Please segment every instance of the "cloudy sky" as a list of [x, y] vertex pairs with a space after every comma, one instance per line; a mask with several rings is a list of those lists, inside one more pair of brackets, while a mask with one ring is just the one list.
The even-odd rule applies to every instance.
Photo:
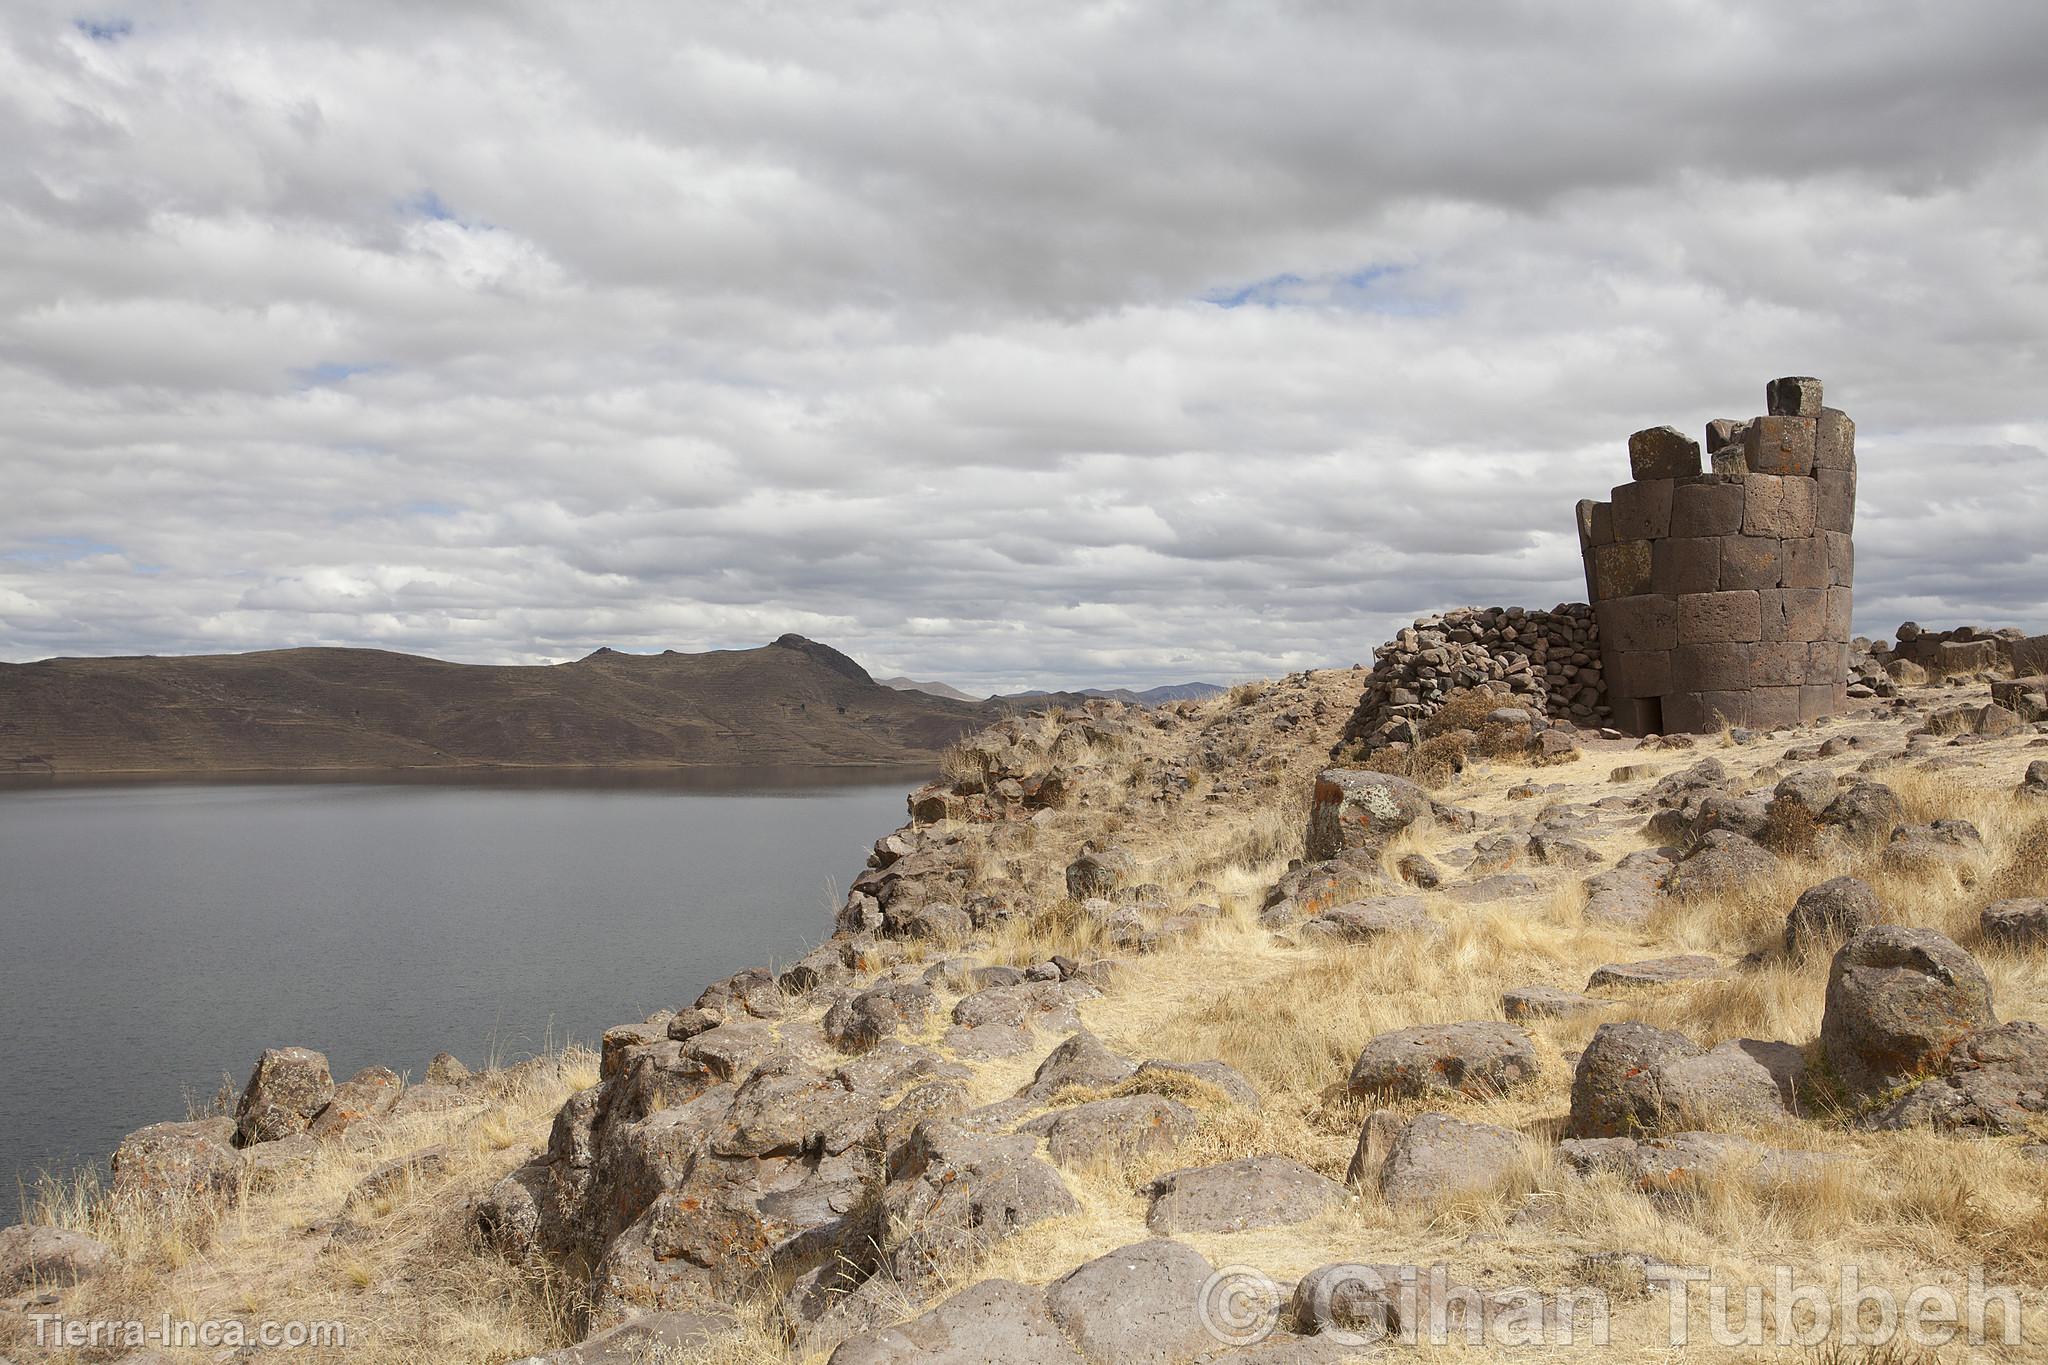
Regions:
[[1810, 372], [1860, 423], [1859, 631], [1886, 632], [1902, 619], [2048, 627], [2048, 79], [2048, 7], [2035, 0], [1509, 4], [889, 4], [191, 3], [83, 9], [17, 0], [0, 10], [0, 658], [360, 643], [474, 661], [555, 661], [591, 650], [747, 647], [791, 629], [841, 646], [873, 667], [979, 687], [1239, 678], [1362, 658], [1406, 616], [1456, 602], [1548, 604], [1580, 597], [1571, 504], [1625, 479], [1628, 431], [1759, 412], [1766, 378]]

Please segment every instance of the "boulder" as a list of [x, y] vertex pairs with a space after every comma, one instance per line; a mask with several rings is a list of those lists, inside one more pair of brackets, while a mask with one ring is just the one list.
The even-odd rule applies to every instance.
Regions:
[[1056, 1163], [1070, 1168], [1124, 1162], [1139, 1156], [1167, 1151], [1193, 1135], [1200, 1125], [1196, 1112], [1173, 1100], [1154, 1094], [1137, 1094], [1097, 1100], [1054, 1111], [1019, 1127], [1016, 1131], [1045, 1137], [1049, 1154]]
[[1574, 1138], [1608, 1138], [1655, 1130], [1664, 1117], [1656, 1071], [1666, 1061], [1701, 1056], [1705, 1050], [1684, 1035], [1632, 1021], [1601, 1024], [1581, 1056], [1574, 1074], [1567, 1134]]
[[240, 1098], [236, 1114], [236, 1145], [243, 1146], [282, 1138], [305, 1131], [315, 1116], [334, 1098], [335, 1087], [326, 1057], [317, 1051], [298, 1047], [267, 1049], [259, 1059]]
[[425, 1074], [425, 1083], [437, 1085], [457, 1085], [469, 1079], [472, 1074], [469, 1068], [451, 1053], [444, 1051], [436, 1054], [429, 1062]]
[[1201, 1296], [1215, 1268], [1194, 1249], [1168, 1238], [1155, 1238], [1115, 1250], [1078, 1267], [1048, 1285], [1045, 1297], [1052, 1315], [1090, 1365], [1172, 1365], [1218, 1345], [1205, 1328], [1200, 1310]]
[[1501, 1003], [1503, 1014], [1509, 1020], [1562, 1017], [1588, 1010], [1609, 1008], [1611, 1001], [1579, 992], [1537, 985], [1512, 988], [1502, 994]]
[[1471, 1021], [1413, 1027], [1376, 1036], [1364, 1047], [1353, 1066], [1348, 1085], [1353, 1095], [1388, 1098], [1424, 1098], [1452, 1094], [1480, 1096], [1502, 1093], [1535, 1077], [1538, 1059], [1527, 1031], [1513, 1024], [1491, 1021]]
[[1291, 1159], [1273, 1154], [1169, 1172], [1153, 1181], [1145, 1192], [1151, 1202], [1146, 1225], [1155, 1232], [1215, 1233], [1291, 1225], [1305, 1221], [1342, 1204], [1349, 1196], [1343, 1186]]
[[1492, 1125], [1467, 1122], [1439, 1114], [1424, 1114], [1407, 1123], [1395, 1140], [1377, 1179], [1386, 1203], [1396, 1207], [1428, 1207], [1460, 1195], [1485, 1193], [1496, 1188], [1514, 1171], [1521, 1158], [1521, 1138], [1513, 1131]]
[[898, 1155], [875, 1208], [880, 1245], [890, 1269], [899, 1279], [921, 1281], [951, 1268], [1020, 1229], [1046, 1219], [1079, 1213], [1080, 1207], [1051, 1166], [1035, 1157], [1037, 1141], [1033, 1136], [976, 1133], [963, 1126], [964, 1120], [928, 1120], [918, 1125]]
[[1048, 1309], [1045, 1288], [992, 1278], [967, 1288], [911, 1321], [849, 1338], [834, 1351], [827, 1365], [1084, 1365], [1084, 1358], [1066, 1339]]
[[1639, 1140], [1623, 1138], [1560, 1141], [1556, 1153], [1569, 1171], [1582, 1177], [1607, 1172], [1621, 1177], [1641, 1192], [1653, 1196], [1693, 1192], [1715, 1180], [1741, 1176], [1761, 1186], [1810, 1181], [1838, 1159], [1830, 1154], [1769, 1148], [1733, 1133], [1686, 1132]]
[[1267, 893], [1263, 908], [1270, 910], [1282, 904], [1291, 906], [1295, 917], [1317, 914], [1334, 906], [1364, 900], [1376, 893], [1390, 889], [1386, 878], [1375, 861], [1361, 854], [1348, 858], [1338, 858], [1306, 863], [1287, 872]]
[[1112, 1087], [1136, 1071], [1136, 1064], [1112, 1052], [1091, 1033], [1083, 1031], [1063, 1042], [1050, 1053], [1035, 1071], [1032, 1081], [1017, 1093], [1019, 1098], [1043, 1103], [1052, 1099], [1060, 1090], [1068, 1088], [1095, 1089]]
[[1095, 897], [1108, 897], [1119, 887], [1133, 880], [1137, 872], [1137, 861], [1127, 850], [1115, 845], [1107, 845], [1099, 848], [1085, 844], [1083, 852], [1068, 865], [1065, 876], [1069, 898], [1080, 901]]
[[111, 1193], [118, 1199], [155, 1207], [190, 1199], [232, 1197], [240, 1186], [241, 1164], [231, 1145], [237, 1127], [233, 1119], [220, 1118], [178, 1123], [163, 1123], [145, 1127], [125, 1137], [111, 1158]]
[[1798, 955], [1819, 944], [1845, 939], [1880, 922], [1886, 911], [1873, 889], [1860, 878], [1843, 875], [1803, 891], [1788, 914], [1782, 936], [1785, 952]]
[[1375, 856], [1395, 834], [1432, 810], [1428, 792], [1410, 780], [1390, 774], [1361, 770], [1333, 768], [1320, 772], [1314, 783], [1304, 858], [1311, 863], [1335, 858], [1349, 850], [1363, 850]]
[[1388, 933], [1413, 932], [1433, 935], [1441, 933], [1441, 925], [1426, 913], [1420, 896], [1385, 896], [1334, 907], [1305, 922], [1300, 931], [1305, 940], [1326, 943], [1351, 943], [1366, 942]]
[[1583, 912], [1588, 920], [1634, 928], [1646, 926], [1651, 914], [1662, 903], [1661, 890], [1675, 867], [1675, 860], [1659, 850], [1642, 850], [1626, 856], [1614, 867], [1586, 878], [1583, 884], [1588, 896]]
[[1988, 906], [1980, 913], [1980, 929], [1987, 940], [2017, 948], [2037, 948], [2048, 945], [2048, 898], [2003, 899]]
[[1990, 1135], [2034, 1135], [2048, 1118], [2048, 1030], [2033, 1022], [2017, 1021], [1967, 1034], [1945, 1057], [1940, 1075], [1919, 1084], [1891, 1104], [1863, 1118], [1863, 1126], [1881, 1129], [1929, 1127], [1942, 1131]]
[[107, 1245], [77, 1230], [50, 1226], [19, 1224], [0, 1228], [0, 1294], [68, 1288], [96, 1274], [111, 1254]]
[[529, 1357], [512, 1365], [638, 1365], [651, 1360], [671, 1358], [691, 1349], [699, 1350], [734, 1328], [734, 1319], [720, 1312], [667, 1311], [639, 1314], [576, 1345], [537, 1357]]
[[401, 1078], [386, 1067], [368, 1068], [335, 1087], [333, 1098], [316, 1115], [307, 1130], [311, 1136], [325, 1141], [339, 1138], [359, 1123], [380, 1118], [390, 1114], [402, 1097], [404, 1087]]
[[1966, 1035], [1995, 1024], [1989, 981], [1972, 956], [1934, 930], [1886, 925], [1866, 930], [1851, 938], [1833, 958], [1820, 1037], [1823, 1056], [1838, 1079], [1853, 1092], [1869, 1093], [1886, 1089], [1940, 1065]]
[[1700, 954], [1684, 954], [1627, 963], [1604, 964], [1589, 976], [1588, 989], [1615, 988], [1638, 989], [1720, 977], [1724, 972], [1717, 958]]
[[1683, 902], [1739, 895], [1775, 875], [1780, 860], [1760, 843], [1730, 829], [1714, 829], [1707, 832], [1698, 846], [1681, 861], [1666, 881], [1669, 892]]
[[1896, 794], [1888, 787], [1880, 783], [1864, 781], [1855, 783], [1835, 798], [1820, 816], [1820, 826], [1831, 830], [1853, 847], [1867, 850], [1881, 847], [1889, 841], [1893, 832], [1904, 820], [1904, 808]]
[[1983, 851], [1981, 835], [1974, 825], [1965, 820], [1941, 820], [1925, 825], [1904, 826], [1896, 829], [1884, 849], [1880, 863], [1885, 871], [1898, 875], [1924, 878], [1946, 872], [1956, 875], [1967, 884], [1975, 879], [1976, 864]]
[[1262, 1103], [1258, 1091], [1241, 1073], [1221, 1061], [1209, 1060], [1187, 1063], [1153, 1059], [1142, 1063], [1134, 1074], [1136, 1083], [1148, 1087], [1157, 1086], [1160, 1093], [1177, 1094], [1184, 1081], [1192, 1081], [1220, 1092], [1231, 1103], [1250, 1109], [1258, 1109]]
[[901, 1030], [921, 1028], [936, 1000], [932, 988], [921, 981], [904, 981], [876, 986], [836, 1002], [825, 1014], [821, 1024], [826, 1037], [843, 1050], [856, 1051], [870, 1047]]
[[1501, 873], [1457, 883], [1442, 889], [1442, 895], [1461, 904], [1483, 904], [1529, 896], [1536, 892], [1537, 884], [1533, 878], [1524, 874]]

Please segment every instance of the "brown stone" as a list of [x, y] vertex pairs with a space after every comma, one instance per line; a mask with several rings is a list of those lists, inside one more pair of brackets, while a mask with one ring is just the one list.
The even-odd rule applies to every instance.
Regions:
[[1804, 477], [1812, 475], [1815, 458], [1815, 420], [1807, 417], [1772, 415], [1757, 419], [1746, 428], [1744, 435], [1744, 458], [1750, 473]]
[[1663, 426], [1636, 432], [1629, 437], [1628, 444], [1632, 478], [1639, 481], [1672, 479], [1698, 475], [1701, 471], [1700, 445], [1673, 427]]
[[1745, 643], [1681, 644], [1671, 654], [1671, 674], [1675, 691], [1704, 692], [1742, 689], [1751, 685], [1752, 669], [1751, 653], [1756, 646]]
[[1848, 533], [1824, 529], [1822, 534], [1830, 576], [1828, 586], [1847, 586], [1853, 583], [1854, 560], [1853, 539]]
[[1744, 483], [1716, 477], [1679, 482], [1674, 487], [1670, 534], [1675, 538], [1695, 538], [1729, 535], [1737, 532], [1742, 528], [1745, 500]]
[[1674, 733], [1711, 733], [1723, 724], [1742, 725], [1748, 724], [1747, 691], [1702, 691], [1670, 694], [1663, 699], [1663, 718], [1666, 731]]
[[1809, 683], [1799, 687], [1799, 719], [1802, 723], [1827, 717], [1839, 710], [1843, 702], [1843, 690], [1840, 685], [1824, 683]]
[[1671, 518], [1675, 484], [1670, 478], [1656, 478], [1620, 485], [1612, 490], [1612, 516], [1616, 541], [1661, 539], [1671, 534]]
[[1653, 542], [1651, 591], [1674, 596], [1684, 593], [1714, 591], [1720, 587], [1722, 539], [1713, 537], [1697, 538], [1674, 538]]
[[1690, 644], [1752, 642], [1763, 638], [1758, 593], [1753, 591], [1726, 591], [1722, 592], [1684, 595], [1678, 598], [1677, 642]]
[[1782, 576], [1783, 554], [1781, 542], [1775, 538], [1746, 535], [1724, 537], [1720, 542], [1720, 575], [1715, 587], [1721, 590], [1749, 590], [1778, 587]]
[[1827, 615], [1827, 590], [1786, 588], [1759, 593], [1762, 624], [1762, 638], [1767, 641], [1810, 641], [1824, 638]]
[[1774, 416], [1791, 416], [1805, 418], [1817, 418], [1824, 410], [1822, 404], [1822, 385], [1819, 379], [1808, 376], [1793, 376], [1774, 379], [1768, 383], [1766, 389], [1767, 412]]
[[1820, 529], [1846, 533], [1853, 531], [1855, 510], [1856, 472], [1854, 468], [1834, 470], [1822, 470], [1816, 475], [1817, 523]]
[[1801, 686], [1754, 687], [1749, 693], [1746, 724], [1759, 728], [1773, 728], [1801, 724]]
[[1806, 682], [1834, 686], [1845, 677], [1847, 670], [1847, 645], [1840, 642], [1815, 640], [1807, 644], [1807, 665]]
[[1804, 641], [1758, 643], [1752, 648], [1750, 677], [1752, 685], [1759, 687], [1794, 689], [1807, 682], [1809, 645]]
[[1847, 641], [1850, 637], [1853, 618], [1852, 589], [1845, 587], [1834, 587], [1826, 591], [1825, 626], [1821, 637], [1833, 641]]
[[1826, 541], [1818, 535], [1782, 541], [1782, 566], [1778, 585], [1760, 585], [1806, 588], [1825, 588], [1831, 584], [1831, 569]]
[[1614, 538], [1610, 504], [1591, 499], [1581, 499], [1576, 506], [1578, 527], [1582, 546], [1589, 546], [1613, 543]]
[[1837, 409], [1823, 407], [1817, 422], [1814, 466], [1818, 470], [1853, 470], [1856, 466], [1854, 448], [1855, 424], [1847, 414]]
[[1610, 697], [1628, 698], [1660, 696], [1671, 690], [1674, 673], [1672, 652], [1665, 650], [1617, 650], [1607, 655], [1605, 680]]
[[1706, 449], [1711, 453], [1718, 452], [1726, 448], [1740, 443], [1747, 423], [1739, 419], [1713, 419], [1706, 425]]
[[1631, 540], [1612, 544], [1595, 546], [1593, 550], [1594, 580], [1594, 595], [1597, 602], [1636, 596], [1651, 590], [1652, 556], [1650, 543], [1642, 540]]
[[1677, 643], [1678, 613], [1671, 598], [1637, 595], [1601, 601], [1595, 608], [1604, 651], [1610, 652], [1667, 650]]

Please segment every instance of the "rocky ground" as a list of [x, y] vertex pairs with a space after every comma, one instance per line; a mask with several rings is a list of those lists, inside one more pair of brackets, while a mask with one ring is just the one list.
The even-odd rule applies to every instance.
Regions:
[[[1671, 1360], [1672, 1297], [1690, 1308], [1687, 1354], [1755, 1360], [1771, 1350], [1714, 1341], [1708, 1288], [1771, 1314], [1800, 1285], [1836, 1290], [1844, 1267], [1903, 1303], [1921, 1285], [1968, 1300], [1973, 1270], [1993, 1289], [1981, 1359], [2040, 1359], [2048, 1336], [2048, 1122], [2048, 702], [2008, 683], [1894, 687], [1811, 729], [1638, 742], [1543, 721], [1505, 693], [1448, 697], [1416, 741], [1325, 772], [1368, 675], [1318, 671], [1147, 712], [1114, 705], [1004, 722], [949, 753], [946, 782], [911, 795], [911, 823], [879, 840], [828, 941], [797, 962], [740, 974], [604, 1038], [601, 1050], [413, 1087], [370, 1073], [335, 1086], [318, 1054], [269, 1053], [230, 1114], [133, 1137], [106, 1195], [44, 1203], [32, 1227], [0, 1235], [1, 1351], [18, 1359], [155, 1360], [124, 1349], [37, 1350], [28, 1317], [341, 1321], [356, 1334], [347, 1348], [169, 1352], [162, 1359], [678, 1361], [1338, 1361], [1387, 1353], [1580, 1355], [1599, 1332], [1623, 1359]], [[1825, 1360], [1914, 1360], [1843, 1350]]]

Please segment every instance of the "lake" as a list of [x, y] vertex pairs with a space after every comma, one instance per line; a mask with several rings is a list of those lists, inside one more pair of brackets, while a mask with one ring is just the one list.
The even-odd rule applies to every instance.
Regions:
[[102, 1161], [124, 1134], [147, 1123], [185, 1117], [187, 1099], [211, 1096], [226, 1071], [239, 1087], [264, 1046], [299, 1044], [326, 1052], [338, 1080], [373, 1062], [421, 1076], [431, 1055], [448, 1049], [473, 1066], [530, 1055], [563, 1038], [594, 1041], [605, 1027], [690, 1002], [707, 983], [748, 965], [788, 961], [824, 937], [872, 842], [904, 821], [904, 793], [926, 775], [915, 770], [699, 770], [616, 777], [263, 781], [0, 788], [0, 1203], [0, 1224], [16, 1216], [15, 1186], [39, 1170]]

